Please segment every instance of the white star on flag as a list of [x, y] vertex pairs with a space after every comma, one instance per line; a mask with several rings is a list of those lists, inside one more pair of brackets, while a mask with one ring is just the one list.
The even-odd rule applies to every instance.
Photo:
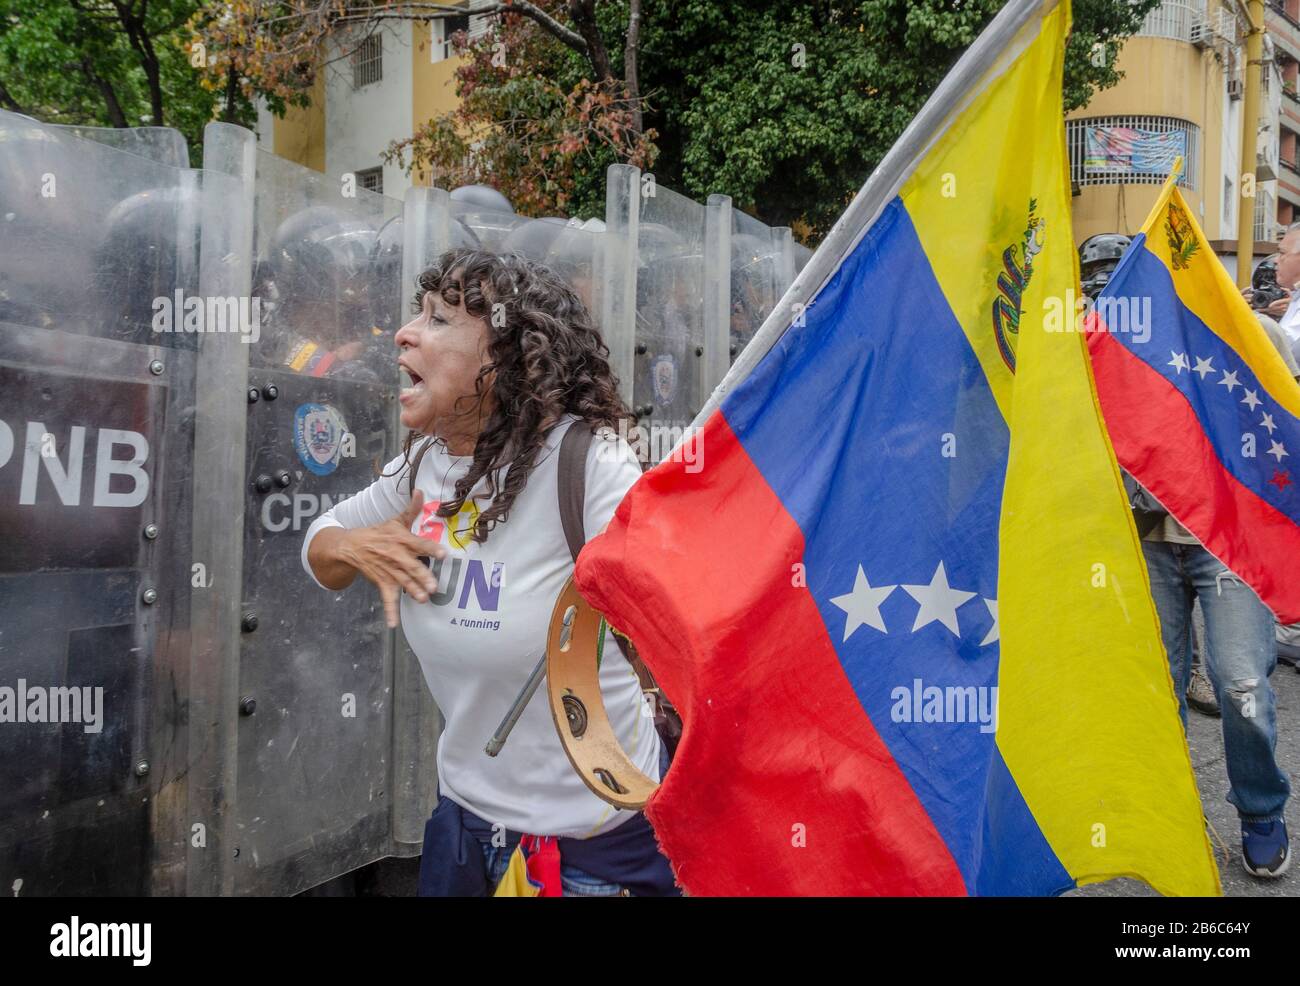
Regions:
[[985, 598], [984, 602], [990, 613], [993, 619], [993, 624], [988, 633], [981, 642], [980, 646], [985, 646], [998, 641], [1000, 638], [1000, 631], [998, 619], [998, 600]]
[[1251, 412], [1262, 402], [1255, 391], [1247, 389], [1241, 403], [1246, 404]]
[[882, 632], [888, 632], [880, 611], [880, 605], [897, 587], [896, 585], [872, 587], [864, 573], [863, 568], [859, 564], [853, 589], [850, 593], [831, 598], [830, 602], [845, 612], [846, 618], [843, 638], [845, 642], [857, 628], [864, 624], [868, 625]]
[[1217, 372], [1212, 365], [1212, 358], [1204, 359], [1197, 357], [1197, 364], [1191, 371], [1200, 374], [1202, 381], [1208, 373]]
[[1223, 371], [1223, 377], [1218, 383], [1227, 387], [1230, 394], [1235, 387], [1241, 385], [1234, 370], [1233, 372]]
[[1275, 441], [1271, 441], [1269, 450], [1266, 454], [1274, 455], [1279, 464], [1283, 457], [1290, 455], [1281, 443]]
[[913, 627], [913, 633], [931, 622], [940, 622], [955, 635], [960, 635], [956, 609], [964, 603], [975, 596], [975, 592], [954, 589], [949, 586], [943, 562], [940, 561], [930, 583], [926, 585], [905, 584], [901, 586], [921, 605]]
[[1190, 370], [1190, 365], [1186, 354], [1177, 352], [1171, 351], [1172, 359], [1166, 364], [1175, 368], [1176, 376], [1185, 369]]
[[1276, 427], [1275, 423], [1271, 415], [1267, 413], [1263, 413], [1260, 425], [1268, 430], [1270, 436]]

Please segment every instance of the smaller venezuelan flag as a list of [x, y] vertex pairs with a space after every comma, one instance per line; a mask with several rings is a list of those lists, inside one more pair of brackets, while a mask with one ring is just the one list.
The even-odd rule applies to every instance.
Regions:
[[1300, 488], [1294, 462], [1300, 453], [1300, 388], [1217, 257], [1175, 184], [1176, 170], [1088, 317], [1087, 336], [1102, 411], [1119, 463], [1213, 554], [1250, 585], [1284, 624], [1300, 621], [1300, 581], [1294, 578], [1295, 559], [1300, 556]]

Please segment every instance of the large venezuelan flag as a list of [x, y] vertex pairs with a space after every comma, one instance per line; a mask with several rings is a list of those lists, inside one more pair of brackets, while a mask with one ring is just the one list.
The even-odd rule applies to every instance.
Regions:
[[1114, 272], [1089, 319], [1088, 340], [1101, 404], [1119, 462], [1216, 557], [1248, 583], [1284, 624], [1300, 621], [1300, 581], [1294, 574], [1300, 551], [1300, 489], [1293, 470], [1293, 455], [1300, 455], [1300, 388], [1213, 251], [1171, 176], [1141, 231]]
[[687, 723], [674, 765], [645, 808], [682, 885], [693, 894], [1049, 894], [1113, 876], [1137, 876], [1165, 893], [1212, 894], [1219, 888], [1140, 551], [1092, 389], [1082, 335], [1043, 332], [1044, 301], [1076, 287], [1060, 90], [1068, 5], [1013, 0], [990, 26], [1008, 39], [951, 104], [947, 83], [919, 118], [937, 121], [867, 216], [855, 212], [888, 170], [888, 157], [823, 247], [823, 280], [814, 257], [778, 313], [803, 289], [813, 300], [796, 324], [770, 324], [778, 339], [741, 382], [743, 354], [695, 441], [696, 461], [670, 460], [646, 474], [579, 558], [575, 577], [584, 596], [633, 639]]

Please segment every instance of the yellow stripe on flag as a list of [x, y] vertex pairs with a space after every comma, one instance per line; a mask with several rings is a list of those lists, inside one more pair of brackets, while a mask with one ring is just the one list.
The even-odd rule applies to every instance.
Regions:
[[1184, 305], [1227, 344], [1252, 370], [1268, 394], [1293, 416], [1300, 418], [1300, 387], [1221, 262], [1213, 252], [1206, 237], [1171, 176], [1142, 229], [1146, 235], [1145, 248], [1169, 270], [1175, 290]]

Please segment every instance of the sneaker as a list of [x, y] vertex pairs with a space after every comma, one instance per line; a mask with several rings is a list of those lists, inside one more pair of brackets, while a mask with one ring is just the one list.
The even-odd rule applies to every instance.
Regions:
[[1221, 716], [1221, 711], [1212, 685], [1200, 667], [1194, 667], [1192, 673], [1191, 679], [1186, 696], [1187, 702], [1190, 707], [1205, 715], [1216, 718]]
[[1246, 871], [1256, 877], [1271, 878], [1281, 877], [1288, 869], [1290, 862], [1289, 843], [1285, 820], [1266, 822], [1249, 822], [1242, 819], [1242, 852], [1243, 864]]

